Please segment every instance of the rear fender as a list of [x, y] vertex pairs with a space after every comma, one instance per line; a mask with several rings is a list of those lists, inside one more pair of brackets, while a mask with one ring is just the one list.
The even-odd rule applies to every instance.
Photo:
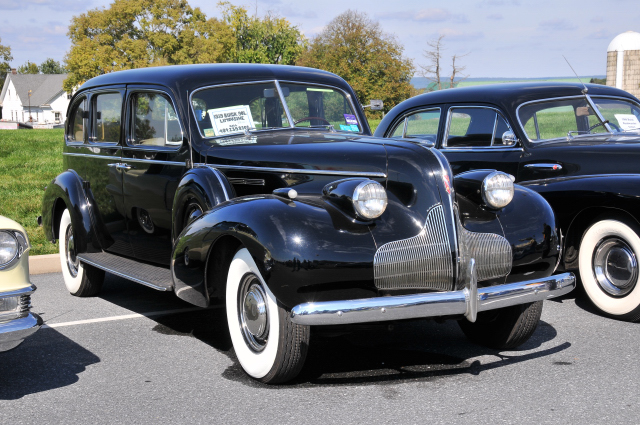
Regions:
[[[207, 276], [211, 265], [220, 258], [234, 255], [218, 250], [220, 246], [236, 250], [242, 246], [248, 249], [268, 286], [282, 305], [289, 309], [298, 304], [311, 301], [364, 298], [376, 295], [373, 273], [373, 259], [376, 248], [367, 225], [353, 223], [348, 217], [317, 197], [303, 200], [298, 198], [294, 201], [270, 195], [256, 197], [242, 197], [220, 204], [187, 226], [179, 236], [172, 255], [172, 269], [176, 294], [181, 298], [195, 305], [206, 306], [210, 304], [211, 294], [223, 294], [226, 283], [226, 270], [218, 276]], [[236, 243], [228, 243], [231, 237]]]
[[85, 252], [101, 249], [93, 231], [94, 225], [91, 215], [91, 201], [84, 188], [82, 180], [74, 170], [67, 170], [54, 178], [45, 191], [42, 206], [42, 223], [45, 237], [53, 243], [59, 238], [59, 221], [65, 208], [69, 210], [71, 220], [74, 231], [75, 241], [78, 252]]

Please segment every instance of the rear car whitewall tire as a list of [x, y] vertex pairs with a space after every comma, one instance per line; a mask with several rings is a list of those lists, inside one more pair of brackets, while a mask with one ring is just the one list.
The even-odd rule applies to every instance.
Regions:
[[88, 297], [97, 295], [101, 290], [105, 275], [105, 271], [81, 263], [77, 257], [75, 242], [75, 237], [69, 212], [66, 208], [60, 219], [59, 232], [59, 253], [63, 278], [66, 288], [72, 295], [80, 297]]
[[635, 230], [624, 222], [617, 220], [608, 219], [595, 222], [585, 233], [580, 244], [579, 257], [579, 263], [580, 277], [586, 294], [596, 307], [604, 313], [619, 320], [636, 321], [640, 319], [640, 289], [638, 260], [637, 256], [640, 252], [640, 238]]

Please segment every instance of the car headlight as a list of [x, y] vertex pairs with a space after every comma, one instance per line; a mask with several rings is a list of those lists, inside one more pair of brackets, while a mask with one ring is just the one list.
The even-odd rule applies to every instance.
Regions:
[[20, 245], [15, 235], [8, 231], [0, 231], [0, 267], [1, 267], [11, 262], [19, 253]]
[[353, 205], [358, 215], [366, 219], [374, 219], [380, 217], [384, 212], [387, 206], [388, 201], [386, 192], [383, 186], [375, 180], [368, 180], [360, 183], [355, 189], [352, 198]]
[[502, 172], [496, 171], [487, 175], [482, 184], [482, 196], [483, 200], [487, 206], [498, 209], [505, 207], [510, 203], [514, 195], [514, 185], [511, 175]]

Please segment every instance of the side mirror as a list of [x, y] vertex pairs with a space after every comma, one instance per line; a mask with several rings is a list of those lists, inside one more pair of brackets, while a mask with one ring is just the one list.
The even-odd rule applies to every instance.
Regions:
[[515, 146], [518, 141], [518, 140], [516, 136], [513, 131], [507, 131], [503, 133], [502, 138], [502, 144], [505, 146]]
[[370, 100], [370, 101], [369, 105], [366, 105], [362, 107], [365, 108], [371, 108], [372, 111], [378, 111], [383, 110], [383, 101], [381, 100]]

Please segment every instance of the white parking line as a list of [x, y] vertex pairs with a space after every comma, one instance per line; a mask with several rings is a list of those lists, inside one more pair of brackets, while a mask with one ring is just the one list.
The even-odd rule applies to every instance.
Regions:
[[147, 317], [157, 316], [162, 315], [205, 310], [206, 309], [195, 307], [190, 308], [167, 310], [142, 313], [136, 313], [124, 315], [82, 320], [49, 324], [44, 324], [41, 329], [62, 327], [79, 325], [104, 322], [124, 320]]

